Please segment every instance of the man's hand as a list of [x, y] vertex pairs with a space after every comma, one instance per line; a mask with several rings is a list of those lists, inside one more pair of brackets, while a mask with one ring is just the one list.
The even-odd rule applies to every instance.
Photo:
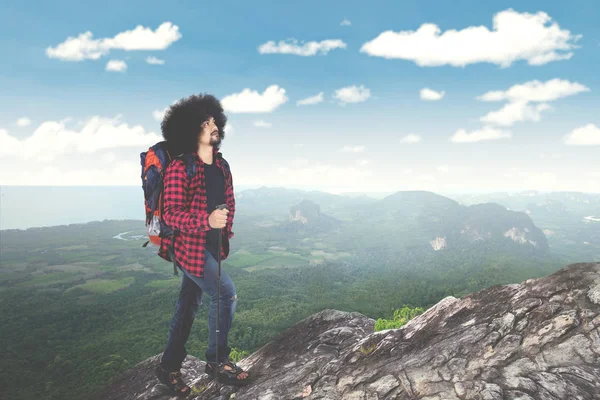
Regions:
[[226, 226], [228, 210], [227, 209], [219, 210], [217, 209], [212, 212], [209, 216], [209, 224], [211, 228], [223, 228]]

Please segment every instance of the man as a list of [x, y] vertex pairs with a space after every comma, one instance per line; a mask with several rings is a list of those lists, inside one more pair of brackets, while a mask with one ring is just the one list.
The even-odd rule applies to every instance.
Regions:
[[[227, 273], [222, 269], [220, 299], [217, 299], [218, 265], [218, 229], [222, 228], [222, 239], [221, 260], [227, 258], [229, 251], [229, 240], [233, 235], [232, 229], [235, 207], [232, 179], [228, 164], [218, 150], [225, 133], [223, 129], [227, 120], [220, 102], [213, 95], [194, 95], [179, 101], [167, 111], [161, 125], [163, 136], [167, 142], [172, 156], [183, 153], [191, 153], [197, 173], [189, 182], [184, 161], [176, 157], [166, 169], [164, 177], [164, 222], [177, 231], [174, 244], [174, 257], [177, 265], [184, 273], [175, 313], [171, 321], [167, 346], [156, 371], [158, 379], [179, 395], [187, 396], [191, 389], [184, 383], [180, 368], [187, 354], [185, 345], [204, 292], [211, 297], [208, 320], [209, 336], [205, 372], [211, 375], [216, 371], [218, 381], [228, 384], [246, 384], [248, 374], [229, 360], [230, 349], [227, 344], [227, 337], [233, 320], [237, 299], [235, 285]], [[159, 254], [164, 257], [167, 253], [170, 241], [163, 238]], [[217, 300], [219, 303], [219, 338], [216, 337], [216, 320]], [[226, 204], [227, 208], [223, 210], [214, 210], [218, 204]], [[218, 346], [219, 360], [215, 360]]]

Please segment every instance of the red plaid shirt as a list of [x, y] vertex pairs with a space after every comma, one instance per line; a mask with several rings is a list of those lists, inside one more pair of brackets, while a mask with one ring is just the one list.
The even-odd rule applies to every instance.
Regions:
[[[179, 231], [175, 237], [174, 250], [176, 259], [182, 267], [194, 275], [203, 277], [205, 260], [206, 234], [211, 228], [208, 221], [209, 213], [207, 206], [206, 185], [203, 170], [204, 163], [196, 152], [193, 154], [196, 164], [197, 173], [192, 179], [189, 186], [187, 175], [183, 161], [178, 159], [170, 163], [165, 172], [164, 179], [164, 204], [163, 219], [171, 227]], [[222, 229], [223, 235], [221, 254], [221, 260], [226, 259], [229, 253], [229, 239], [234, 235], [232, 228], [235, 210], [235, 201], [231, 174], [222, 166], [225, 161], [216, 147], [213, 147], [213, 162], [223, 171], [225, 179], [225, 197], [228, 211], [226, 226]], [[167, 259], [167, 249], [171, 242], [170, 238], [163, 238], [159, 251], [160, 256]]]

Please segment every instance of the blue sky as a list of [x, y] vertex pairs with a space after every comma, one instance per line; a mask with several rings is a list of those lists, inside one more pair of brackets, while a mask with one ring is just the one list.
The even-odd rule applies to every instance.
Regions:
[[[600, 60], [600, 29], [597, 24], [600, 7], [591, 1], [520, 1], [401, 1], [340, 1], [158, 2], [154, 1], [100, 2], [55, 1], [51, 4], [7, 1], [0, 16], [0, 50], [8, 62], [0, 64], [0, 183], [10, 185], [139, 185], [139, 153], [160, 138], [160, 113], [175, 100], [199, 92], [213, 93], [225, 103], [231, 127], [222, 149], [231, 166], [238, 187], [279, 186], [326, 190], [334, 192], [361, 191], [431, 190], [439, 193], [512, 190], [565, 190], [600, 192], [600, 76], [596, 73]], [[322, 100], [313, 104], [297, 104], [308, 97]], [[147, 62], [153, 56], [159, 63]]]

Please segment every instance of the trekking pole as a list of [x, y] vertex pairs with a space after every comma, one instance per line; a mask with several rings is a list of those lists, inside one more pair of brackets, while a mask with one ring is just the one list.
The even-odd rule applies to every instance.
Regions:
[[[221, 258], [222, 236], [222, 228], [218, 228], [218, 255], [217, 259], [218, 263], [218, 267], [217, 298], [217, 305], [216, 328], [216, 361], [217, 363], [214, 369], [215, 378], [219, 361], [219, 337], [220, 331], [219, 326], [220, 304], [220, 289], [221, 267]], [[226, 204], [223, 204], [216, 207], [216, 209], [226, 209]]]

